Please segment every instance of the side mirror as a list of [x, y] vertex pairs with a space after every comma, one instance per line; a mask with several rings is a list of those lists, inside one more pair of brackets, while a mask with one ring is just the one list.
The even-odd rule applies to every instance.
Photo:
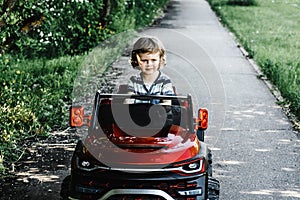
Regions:
[[84, 113], [84, 107], [82, 106], [71, 106], [70, 109], [70, 125], [71, 127], [75, 127], [90, 126], [90, 123], [92, 116], [85, 116]]

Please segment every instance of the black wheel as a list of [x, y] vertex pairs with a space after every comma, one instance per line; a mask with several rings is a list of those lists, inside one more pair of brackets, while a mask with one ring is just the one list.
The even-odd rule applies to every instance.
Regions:
[[208, 191], [208, 200], [219, 200], [219, 195], [215, 194], [215, 191]]
[[211, 177], [212, 177], [213, 172], [212, 167], [212, 153], [210, 149], [208, 149], [208, 176]]
[[208, 200], [219, 200], [219, 198], [220, 184], [218, 180], [211, 177], [208, 180]]
[[202, 130], [198, 129], [196, 133], [199, 140], [203, 142], [204, 142], [204, 130]]
[[71, 177], [70, 175], [66, 177], [65, 178], [62, 183], [61, 188], [60, 194], [61, 198], [61, 200], [67, 200], [69, 196], [70, 192], [70, 185]]

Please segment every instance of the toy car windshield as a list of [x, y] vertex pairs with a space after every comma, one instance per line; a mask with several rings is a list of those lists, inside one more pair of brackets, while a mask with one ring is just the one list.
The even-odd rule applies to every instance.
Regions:
[[[134, 95], [106, 94], [104, 95], [99, 95], [99, 99], [96, 99], [97, 105], [95, 109], [95, 113], [97, 116], [98, 123], [103, 131], [107, 134], [109, 134], [115, 137], [123, 136], [146, 137], [165, 137], [174, 130], [175, 127], [179, 127], [188, 131], [193, 129], [193, 124], [189, 123], [192, 119], [188, 118], [193, 115], [188, 112], [192, 113], [189, 97], [171, 96], [156, 96]], [[172, 103], [169, 105], [152, 104], [151, 102], [163, 101], [168, 100]], [[128, 99], [132, 100], [130, 104], [126, 103]]]

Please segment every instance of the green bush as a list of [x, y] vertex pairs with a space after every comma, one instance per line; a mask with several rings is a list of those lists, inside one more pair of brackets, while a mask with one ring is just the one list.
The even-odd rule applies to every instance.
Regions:
[[2, 10], [3, 16], [11, 16], [9, 17], [2, 17], [1, 32], [2, 44], [1, 46], [11, 52], [20, 54], [30, 58], [37, 57], [55, 57], [67, 54], [76, 54], [86, 51], [100, 41], [105, 39], [110, 32], [107, 28], [102, 25], [106, 23], [103, 17], [103, 1], [71, 0], [64, 1], [58, 0], [48, 0], [42, 2], [38, 0], [17, 1], [11, 0], [4, 0], [2, 3]]
[[51, 58], [66, 55], [74, 55], [83, 53], [96, 46], [102, 41], [114, 34], [122, 32], [129, 29], [135, 29], [150, 24], [159, 13], [168, 0], [105, 0], [68, 0], [64, 1], [58, 0], [48, 0], [42, 2], [38, 0], [17, 1], [13, 0], [0, 0], [0, 13], [2, 13], [0, 26], [1, 30], [0, 35], [1, 40], [0, 45], [2, 50], [24, 56], [28, 58], [38, 58], [42, 57]]
[[[102, 74], [123, 51], [125, 42], [130, 35], [124, 34], [117, 34], [130, 29], [136, 29], [152, 23], [154, 19], [161, 11], [168, 0], [97, 0], [48, 0], [44, 1], [34, 0], [19, 1], [13, 0], [0, 0], [0, 50], [0, 149], [0, 175], [12, 163], [16, 162], [23, 154], [29, 138], [35, 139], [40, 135], [44, 135], [51, 131], [63, 129], [68, 126], [68, 108], [71, 103], [74, 84], [78, 87], [78, 93], [97, 89], [96, 87], [80, 87], [76, 84], [83, 85], [92, 81], [100, 81], [95, 74]], [[81, 65], [88, 65], [91, 73], [86, 77], [77, 77]], [[116, 35], [114, 42], [106, 44], [107, 39]], [[79, 82], [74, 83], [75, 77]], [[93, 48], [100, 44], [100, 48]]]
[[138, 0], [134, 1], [133, 9], [135, 14], [136, 22], [137, 27], [143, 27], [143, 26], [151, 24], [156, 16], [158, 16], [162, 12], [162, 8], [167, 4], [169, 0]]

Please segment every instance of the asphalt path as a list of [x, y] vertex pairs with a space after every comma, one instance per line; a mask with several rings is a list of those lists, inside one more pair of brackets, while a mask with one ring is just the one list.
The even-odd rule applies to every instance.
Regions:
[[204, 107], [209, 108], [210, 126], [206, 133], [205, 140], [213, 151], [213, 176], [221, 181], [221, 190], [220, 199], [243, 199], [247, 200], [268, 199], [300, 199], [300, 175], [299, 171], [300, 151], [299, 133], [293, 130], [292, 125], [284, 113], [281, 107], [276, 104], [277, 100], [264, 82], [258, 78], [259, 73], [255, 65], [246, 59], [234, 38], [220, 23], [208, 4], [205, 0], [172, 0], [167, 13], [157, 26], [145, 29], [138, 35], [154, 35], [161, 39], [167, 50], [167, 66], [162, 70], [170, 76], [179, 94], [191, 94], [194, 102], [195, 112], [197, 108]]
[[221, 183], [221, 192], [220, 199], [256, 199], [300, 199], [300, 175], [299, 171], [300, 151], [299, 135], [293, 130], [292, 125], [280, 107], [276, 103], [276, 99], [265, 82], [259, 79], [257, 70], [243, 55], [232, 35], [222, 26], [208, 4], [205, 0], [172, 0], [165, 17], [158, 25], [146, 29], [138, 34], [143, 35], [153, 35], [159, 37], [163, 42], [167, 50], [167, 66], [162, 70], [170, 76], [179, 94], [192, 94], [195, 108], [204, 107], [209, 108], [210, 118], [210, 126], [206, 133], [205, 140], [213, 151], [213, 176], [219, 179]]

